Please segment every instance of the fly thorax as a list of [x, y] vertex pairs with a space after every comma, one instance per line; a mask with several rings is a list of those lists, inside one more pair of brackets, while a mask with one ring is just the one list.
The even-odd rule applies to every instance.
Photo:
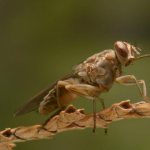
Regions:
[[104, 59], [106, 60], [100, 61], [102, 62], [97, 63], [99, 70], [98, 74], [96, 78], [96, 82], [98, 85], [103, 87], [108, 90], [110, 89], [114, 81], [114, 73], [113, 66], [114, 68], [114, 63], [111, 62], [111, 61]]

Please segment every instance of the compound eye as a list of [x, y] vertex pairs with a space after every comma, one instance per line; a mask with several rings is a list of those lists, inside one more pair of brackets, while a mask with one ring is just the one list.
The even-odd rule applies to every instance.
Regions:
[[117, 52], [121, 57], [126, 58], [128, 57], [128, 52], [127, 47], [125, 43], [120, 41], [117, 41], [114, 45], [115, 48]]

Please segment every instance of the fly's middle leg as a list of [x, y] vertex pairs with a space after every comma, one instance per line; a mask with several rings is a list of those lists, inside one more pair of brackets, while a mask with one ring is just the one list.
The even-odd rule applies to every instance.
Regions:
[[79, 84], [74, 84], [66, 85], [65, 87], [67, 90], [80, 96], [87, 97], [85, 98], [92, 99], [92, 101], [94, 96], [94, 98], [97, 97], [100, 91], [100, 89], [98, 87], [86, 84], [82, 84], [78, 83]]
[[95, 133], [96, 129], [96, 101], [97, 100], [93, 99], [93, 125], [94, 123], [93, 128], [93, 133]]
[[96, 98], [99, 92], [99, 88], [96, 87], [91, 85], [85, 84], [74, 84], [70, 85], [67, 85], [66, 88], [68, 91], [75, 93], [78, 95], [91, 99], [92, 99], [93, 107], [93, 131], [95, 134], [96, 126], [96, 102], [97, 98]]
[[[103, 99], [99, 98], [98, 97], [99, 94], [102, 89], [101, 89], [98, 87], [87, 84], [74, 83], [70, 83], [66, 81], [58, 81], [58, 87], [63, 87], [71, 93], [73, 93], [79, 96], [82, 96], [92, 100], [93, 106], [93, 132], [95, 132], [96, 128], [96, 103], [97, 99], [99, 99], [102, 105], [103, 109], [105, 108], [104, 102]], [[105, 131], [106, 134], [107, 130], [107, 128]]]

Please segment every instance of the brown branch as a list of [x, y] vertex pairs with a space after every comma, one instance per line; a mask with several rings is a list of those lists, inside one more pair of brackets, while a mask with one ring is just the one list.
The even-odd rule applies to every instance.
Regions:
[[[55, 116], [42, 125], [36, 125], [25, 127], [9, 128], [6, 129], [2, 131], [0, 131], [0, 150], [12, 150], [15, 145], [14, 143], [19, 142], [26, 142], [24, 141], [43, 139], [49, 138], [53, 136], [58, 133], [70, 130], [81, 129], [89, 128], [93, 128], [93, 114], [85, 114], [83, 109], [77, 109], [73, 106], [69, 106], [65, 111], [61, 111], [61, 113], [60, 114]], [[145, 118], [150, 117], [150, 103], [147, 103], [142, 101], [137, 103], [132, 104], [131, 105], [130, 100], [126, 100], [119, 103], [114, 104], [110, 107], [106, 109], [96, 113], [96, 124], [97, 128], [107, 128], [108, 125], [114, 121], [117, 121], [122, 119], [137, 118]]]

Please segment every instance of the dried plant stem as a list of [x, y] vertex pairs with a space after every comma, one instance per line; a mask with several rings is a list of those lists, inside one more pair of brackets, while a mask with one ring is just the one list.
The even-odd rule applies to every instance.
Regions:
[[[89, 128], [93, 128], [93, 114], [85, 114], [83, 109], [77, 109], [72, 106], [69, 106], [65, 111], [61, 111], [61, 113], [48, 120], [44, 125], [36, 125], [25, 127], [9, 128], [6, 129], [2, 131], [0, 131], [0, 150], [12, 150], [15, 145], [14, 143], [19, 142], [26, 142], [24, 141], [43, 139], [49, 138], [53, 136], [58, 133], [70, 130], [81, 129]], [[114, 104], [110, 107], [106, 109], [96, 113], [96, 127], [99, 128], [107, 128], [108, 125], [114, 121], [117, 121], [122, 119], [137, 118], [145, 118], [150, 117], [150, 103], [147, 103], [142, 101], [137, 103], [131, 104], [129, 100], [128, 100], [118, 103]]]

